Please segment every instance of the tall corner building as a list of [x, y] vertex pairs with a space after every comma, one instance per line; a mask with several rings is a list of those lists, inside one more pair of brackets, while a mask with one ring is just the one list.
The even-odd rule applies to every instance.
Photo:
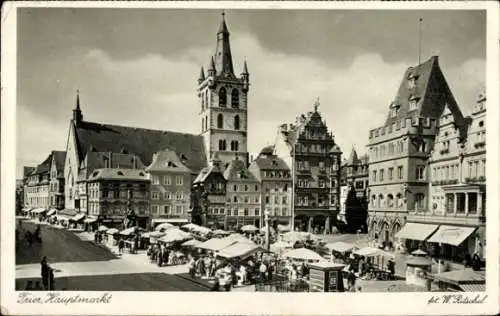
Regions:
[[409, 67], [404, 74], [394, 101], [390, 103], [387, 117], [383, 125], [369, 132], [369, 186], [368, 190], [369, 202], [369, 213], [368, 226], [370, 235], [381, 242], [394, 243], [396, 234], [406, 223], [409, 213], [424, 211], [429, 208], [429, 188], [431, 175], [429, 165], [431, 154], [435, 147], [436, 137], [439, 130], [439, 120], [445, 110], [453, 117], [456, 134], [463, 138], [467, 136], [467, 122], [459, 108], [440, 68], [437, 55], [414, 67]]

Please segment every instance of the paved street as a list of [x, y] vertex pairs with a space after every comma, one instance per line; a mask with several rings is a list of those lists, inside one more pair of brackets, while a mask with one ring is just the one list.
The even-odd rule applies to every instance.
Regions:
[[[84, 241], [79, 238], [73, 233], [64, 229], [60, 229], [46, 225], [41, 225], [41, 232], [42, 244], [33, 244], [30, 248], [25, 242], [16, 253], [16, 265], [36, 263], [40, 263], [42, 257], [46, 256], [49, 262], [69, 262], [106, 261], [118, 258], [105, 248], [88, 241]], [[34, 231], [36, 227], [34, 223], [23, 221], [21, 229]]]
[[[163, 273], [131, 273], [127, 274], [100, 275], [88, 276], [82, 276], [62, 277], [55, 279], [55, 288], [58, 290], [81, 291], [208, 291], [211, 289], [201, 283], [195, 282], [177, 275], [171, 275]], [[27, 279], [16, 279], [16, 290], [23, 290], [27, 281], [31, 280], [35, 281], [36, 279], [29, 278]]]

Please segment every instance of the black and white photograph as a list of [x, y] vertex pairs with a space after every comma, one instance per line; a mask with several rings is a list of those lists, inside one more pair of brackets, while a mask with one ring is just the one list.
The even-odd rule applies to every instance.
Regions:
[[[275, 310], [291, 293], [304, 303], [321, 296], [321, 314], [348, 314], [363, 308], [363, 301], [383, 305], [378, 294], [403, 295], [407, 301], [445, 313], [464, 313], [468, 310], [498, 311], [498, 89], [498, 64], [498, 6], [483, 1], [457, 9], [421, 4], [375, 8], [292, 5], [285, 3], [189, 3], [133, 3], [65, 3], [56, 5], [3, 5], [2, 24], [14, 14], [8, 32], [13, 38], [7, 56], [2, 29], [2, 69], [6, 57], [15, 58], [2, 75], [2, 263], [2, 281], [10, 280], [8, 304], [2, 300], [2, 309], [13, 315], [20, 311], [59, 314], [110, 300], [107, 312], [132, 313], [119, 308], [120, 304], [149, 305], [166, 303], [209, 314], [217, 312], [196, 303], [190, 292], [223, 310], [233, 296], [240, 299], [241, 314], [255, 313], [312, 315], [315, 305]], [[412, 312], [395, 298], [386, 298], [394, 304], [370, 311], [387, 315]], [[253, 299], [281, 297], [272, 308], [248, 306]], [[327, 300], [352, 300], [353, 308], [329, 310]], [[55, 298], [66, 302], [54, 309]]]

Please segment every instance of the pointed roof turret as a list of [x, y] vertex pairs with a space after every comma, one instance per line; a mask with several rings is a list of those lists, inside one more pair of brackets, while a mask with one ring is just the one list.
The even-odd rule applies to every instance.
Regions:
[[83, 116], [81, 111], [80, 104], [79, 90], [77, 90], [76, 93], [77, 93], [76, 98], [76, 102], [75, 107], [73, 110], [73, 120], [77, 126], [78, 126], [83, 119]]
[[202, 66], [200, 71], [200, 75], [198, 80], [200, 84], [202, 82], [205, 80], [205, 75], [203, 66]]
[[244, 63], [242, 75], [247, 75], [249, 74], [246, 60], [245, 59]]
[[346, 163], [346, 165], [353, 165], [357, 164], [358, 160], [358, 156], [356, 151], [354, 147], [353, 147], [351, 151], [350, 155]]
[[233, 65], [231, 52], [229, 38], [229, 32], [226, 24], [224, 11], [222, 14], [222, 18], [217, 35], [217, 43], [215, 57], [215, 67], [217, 75], [224, 75], [222, 74], [230, 75], [234, 75]]
[[225, 12], [223, 11], [221, 15], [222, 17], [221, 24], [220, 22], [218, 33], [229, 33], [226, 23], [225, 18]]

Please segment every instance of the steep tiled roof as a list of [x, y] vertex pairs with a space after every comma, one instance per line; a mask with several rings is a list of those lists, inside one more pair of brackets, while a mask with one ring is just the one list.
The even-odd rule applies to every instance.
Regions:
[[52, 151], [47, 158], [32, 171], [31, 175], [46, 173], [50, 171], [50, 168], [52, 160]]
[[262, 170], [271, 170], [290, 171], [290, 170], [284, 161], [284, 160], [279, 157], [275, 155], [259, 155], [252, 163], [252, 164], [256, 164], [259, 169]]
[[141, 159], [143, 163], [147, 165], [151, 164], [154, 153], [168, 148], [174, 151], [179, 155], [184, 155], [187, 159], [186, 164], [193, 172], [197, 172], [206, 166], [206, 155], [202, 136], [166, 131], [155, 130], [89, 122], [80, 122], [76, 127], [77, 140], [78, 144], [79, 158], [83, 159], [88, 151], [112, 152], [117, 153], [125, 151], [129, 153], [138, 155]]
[[23, 178], [25, 178], [29, 175], [34, 171], [36, 167], [34, 167], [24, 166], [23, 169]]
[[240, 180], [257, 181], [256, 177], [248, 170], [244, 161], [239, 159], [233, 159], [229, 164], [224, 173], [224, 178], [229, 181]]
[[56, 167], [58, 173], [63, 171], [64, 169], [65, 160], [66, 156], [66, 151], [53, 151], [52, 154], [55, 161]]
[[261, 150], [260, 155], [272, 155], [274, 152], [275, 147], [274, 145], [270, 145], [265, 147]]
[[[432, 56], [430, 59], [414, 67], [411, 67], [406, 70], [401, 82], [398, 92], [394, 101], [390, 107], [399, 106], [399, 111], [394, 117], [390, 110], [385, 124], [386, 126], [402, 119], [418, 116], [423, 117], [439, 118], [447, 103], [458, 125], [463, 126], [464, 125], [463, 117], [449, 88], [445, 78], [440, 68], [437, 56]], [[410, 110], [410, 104], [412, 99], [417, 99], [417, 106], [415, 110]], [[414, 87], [410, 87], [409, 82], [411, 78], [416, 78]]]
[[178, 172], [191, 173], [191, 170], [188, 168], [186, 166], [175, 152], [167, 149], [154, 154], [153, 161], [146, 169], [146, 171], [151, 172], [159, 171], [162, 172], [166, 171], [171, 172]]
[[136, 169], [128, 169], [122, 168], [124, 169], [112, 168], [104, 168], [102, 169], [96, 169], [89, 175], [88, 179], [89, 181], [96, 180], [143, 180], [147, 182], [148, 178], [144, 170]]

